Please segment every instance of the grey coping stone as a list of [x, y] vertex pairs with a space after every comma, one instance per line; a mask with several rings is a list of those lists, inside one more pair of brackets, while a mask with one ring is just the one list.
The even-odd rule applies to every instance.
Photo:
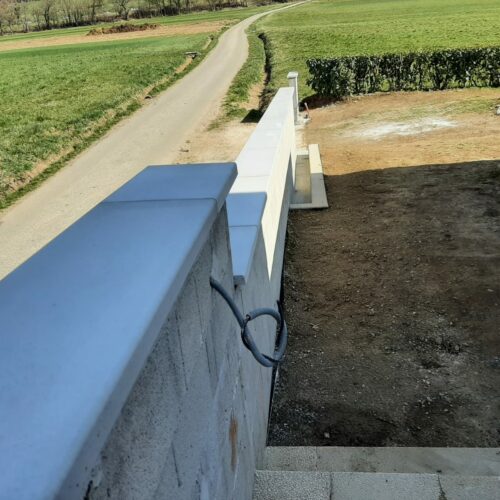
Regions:
[[253, 148], [245, 148], [240, 154], [237, 159], [239, 177], [250, 177], [269, 176], [272, 172], [277, 160], [279, 156], [279, 143], [267, 147], [261, 146], [256, 146]]
[[265, 192], [257, 192], [253, 193], [232, 193], [228, 195], [227, 202], [228, 222], [229, 226], [260, 226], [266, 202], [267, 196]]
[[321, 472], [278, 471], [277, 471], [257, 471], [255, 476], [254, 491], [253, 496], [254, 500], [330, 500], [331, 496], [331, 478], [329, 473]]
[[332, 474], [333, 478], [332, 497], [337, 500], [440, 500], [440, 487], [437, 475], [425, 474], [401, 474], [367, 473], [338, 472]]
[[229, 228], [230, 242], [231, 246], [234, 280], [235, 285], [240, 285], [247, 282], [250, 272], [258, 236], [259, 227], [255, 226], [234, 226]]
[[[200, 188], [197, 195], [202, 199], [184, 199], [106, 203], [100, 204], [0, 282], [1, 353], [0, 366], [0, 433], [2, 444], [0, 459], [2, 497], [17, 499], [53, 498], [68, 478], [85, 491], [88, 470], [92, 467], [124, 403], [154, 344], [164, 322], [207, 239], [218, 212], [217, 201], [225, 199], [235, 173], [235, 166], [220, 169], [219, 192], [208, 186], [206, 195]], [[171, 182], [187, 185], [185, 177], [193, 178], [193, 169], [178, 166]], [[70, 498], [69, 492], [63, 492], [61, 497]]]
[[470, 476], [440, 476], [439, 479], [442, 492], [442, 500], [500, 500], [500, 477]]
[[[211, 198], [217, 201], [219, 210], [225, 201], [226, 194], [232, 185], [237, 175], [235, 163], [208, 163], [206, 164], [194, 164], [178, 166], [169, 165], [163, 166], [149, 166], [107, 198], [105, 201], [110, 202], [125, 201], [191, 199]], [[178, 169], [182, 169], [182, 175]]]
[[279, 128], [269, 129], [262, 129], [259, 134], [251, 135], [250, 137], [243, 147], [242, 152], [250, 149], [254, 149], [258, 147], [267, 147], [275, 145], [281, 141], [284, 133], [284, 127]]
[[235, 181], [231, 189], [231, 193], [254, 193], [258, 192], [267, 193], [270, 177], [268, 174], [263, 176], [253, 177], [242, 177], [238, 176]]

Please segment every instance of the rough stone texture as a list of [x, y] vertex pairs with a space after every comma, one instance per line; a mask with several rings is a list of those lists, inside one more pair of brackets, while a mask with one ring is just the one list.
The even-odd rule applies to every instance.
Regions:
[[386, 500], [440, 500], [440, 489], [437, 475], [409, 474], [353, 473], [333, 473], [333, 482], [332, 495], [335, 500], [365, 500], [369, 499]]
[[256, 476], [253, 500], [331, 500], [331, 474], [323, 472], [307, 472], [289, 471], [285, 472], [267, 471], [257, 471]]
[[500, 477], [476, 477], [468, 476], [464, 477], [448, 476], [440, 476], [439, 480], [443, 495], [442, 500], [500, 500]]
[[280, 471], [258, 470], [255, 477], [254, 500], [291, 500], [295, 499], [306, 500], [310, 499], [321, 500], [482, 500], [500, 500], [500, 477], [461, 476], [425, 474], [337, 472], [333, 473], [317, 471]]
[[287, 470], [345, 472], [421, 473], [440, 474], [442, 475], [500, 476], [500, 448], [452, 448], [376, 447], [267, 447], [265, 453], [265, 460], [263, 468], [267, 470]]

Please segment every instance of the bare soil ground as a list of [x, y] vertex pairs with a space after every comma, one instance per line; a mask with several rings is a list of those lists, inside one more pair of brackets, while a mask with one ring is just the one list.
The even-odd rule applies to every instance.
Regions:
[[96, 43], [143, 38], [163, 37], [217, 32], [232, 23], [228, 21], [208, 21], [193, 24], [165, 25], [161, 25], [153, 29], [118, 33], [102, 34], [98, 36], [76, 35], [66, 35], [43, 38], [21, 39], [10, 42], [4, 42], [0, 44], [0, 52], [19, 49], [28, 49], [32, 48], [91, 43]]
[[[218, 111], [217, 115], [213, 121], [195, 134], [196, 140], [186, 142], [181, 149], [176, 160], [178, 163], [207, 162], [234, 162], [256, 125], [254, 120], [242, 121], [237, 119], [226, 121], [223, 118], [222, 106]], [[264, 80], [251, 89], [247, 102], [242, 105], [248, 112], [250, 116], [254, 116], [259, 113], [260, 100], [264, 84]]]
[[330, 208], [326, 210], [293, 212], [290, 218], [285, 266], [284, 299], [291, 340], [276, 388], [269, 439], [271, 445], [432, 446], [500, 446], [500, 118], [492, 112], [500, 96], [498, 90], [463, 91], [370, 96], [311, 112], [312, 120], [305, 132], [305, 143], [320, 143]]
[[193, 135], [196, 139], [185, 143], [181, 149], [176, 160], [177, 163], [212, 162], [233, 162], [236, 158], [255, 127], [255, 123], [243, 123], [236, 120], [225, 123], [216, 128], [209, 128]]

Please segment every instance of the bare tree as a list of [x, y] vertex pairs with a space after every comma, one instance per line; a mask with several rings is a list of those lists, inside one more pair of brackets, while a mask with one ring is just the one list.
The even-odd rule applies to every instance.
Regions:
[[55, 22], [57, 17], [56, 6], [56, 0], [41, 0], [38, 6], [38, 8], [43, 19], [45, 29], [50, 29]]
[[169, 0], [170, 6], [173, 12], [177, 13], [178, 15], [181, 11], [182, 0]]
[[17, 4], [19, 8], [19, 24], [21, 24], [24, 32], [27, 33], [29, 30], [31, 23], [31, 18], [30, 13], [28, 7], [29, 3], [23, 1]]
[[114, 4], [117, 10], [118, 15], [122, 18], [126, 20], [128, 19], [129, 9], [129, 0], [114, 0]]
[[4, 33], [4, 27], [8, 24], [7, 17], [8, 19], [8, 14], [7, 14], [9, 6], [7, 0], [0, 0], [0, 35], [1, 37]]
[[87, 6], [88, 10], [88, 15], [89, 21], [92, 25], [96, 22], [97, 16], [103, 5], [103, 0], [88, 0]]
[[217, 8], [219, 4], [219, 0], [207, 0], [207, 4], [208, 4], [210, 10], [215, 11]]

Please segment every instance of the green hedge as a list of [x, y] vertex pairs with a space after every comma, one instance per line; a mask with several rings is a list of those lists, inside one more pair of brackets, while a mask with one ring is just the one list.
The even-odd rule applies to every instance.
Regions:
[[307, 63], [311, 77], [308, 82], [312, 89], [320, 95], [340, 98], [350, 95], [371, 93], [379, 91], [422, 90], [440, 90], [450, 88], [479, 87], [500, 87], [500, 47], [447, 50], [428, 52], [418, 52], [403, 54], [387, 54], [375, 56], [359, 56], [322, 59], [309, 59]]

